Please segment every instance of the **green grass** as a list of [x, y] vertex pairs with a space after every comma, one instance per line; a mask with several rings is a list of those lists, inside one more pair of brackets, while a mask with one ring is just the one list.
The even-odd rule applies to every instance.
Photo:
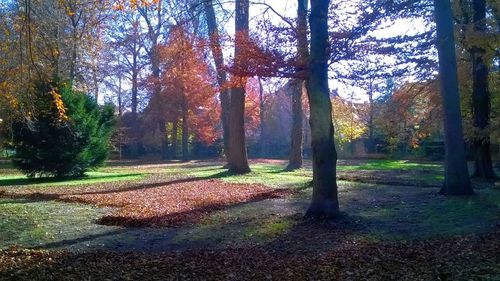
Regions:
[[422, 214], [423, 220], [421, 224], [424, 229], [429, 233], [438, 234], [446, 234], [450, 235], [468, 232], [474, 229], [480, 231], [500, 222], [500, 190], [490, 189], [477, 190], [475, 196], [453, 197], [431, 203], [423, 207]]
[[492, 189], [477, 190], [477, 194], [473, 196], [455, 197], [449, 197], [437, 196], [427, 201], [419, 202], [404, 202], [392, 206], [388, 206], [369, 208], [364, 208], [357, 214], [370, 225], [371, 234], [379, 238], [390, 239], [425, 238], [430, 237], [456, 235], [481, 232], [486, 231], [491, 229], [500, 222], [500, 190]]
[[[170, 166], [163, 172], [168, 176], [175, 176], [190, 177], [204, 179], [219, 179], [229, 183], [252, 184], [263, 184], [272, 187], [292, 187], [302, 189], [309, 187], [312, 179], [312, 170], [305, 168], [293, 171], [284, 171], [284, 166], [278, 164], [261, 163], [250, 165], [251, 172], [243, 175], [232, 175], [219, 164], [199, 166], [194, 165], [190, 166]], [[339, 172], [376, 171], [387, 171], [396, 170], [400, 173], [394, 176], [406, 178], [418, 176], [420, 180], [431, 182], [443, 180], [443, 170], [442, 165], [430, 163], [418, 163], [405, 160], [368, 160], [358, 165], [343, 165], [341, 160], [337, 168]], [[413, 173], [401, 173], [401, 171], [415, 172]]]
[[90, 172], [84, 177], [74, 178], [70, 177], [56, 178], [47, 177], [43, 178], [29, 178], [20, 174], [6, 174], [0, 176], [0, 186], [18, 186], [22, 185], [51, 186], [60, 186], [83, 185], [88, 185], [102, 183], [122, 181], [140, 180], [144, 178], [147, 174], [139, 173], [124, 173], [114, 172], [116, 173], [94, 171], [96, 172]]
[[188, 169], [184, 168], [179, 168], [169, 169], [164, 172], [168, 175], [175, 175], [182, 174], [183, 176], [190, 177], [212, 179], [219, 179], [229, 183], [252, 184], [262, 184], [273, 187], [300, 187], [305, 185], [312, 180], [312, 171], [301, 169], [294, 171], [283, 171], [284, 167], [280, 165], [272, 164], [255, 164], [250, 167], [252, 171], [249, 173], [242, 175], [235, 175], [231, 174], [219, 166], [215, 166], [193, 167]]
[[0, 249], [15, 245], [30, 247], [35, 247], [47, 243], [78, 237], [86, 233], [95, 233], [101, 231], [104, 227], [93, 224], [92, 221], [103, 215], [103, 210], [87, 205], [49, 201], [36, 201], [24, 200], [0, 199]]
[[438, 164], [426, 163], [422, 163], [412, 162], [408, 160], [367, 160], [366, 163], [359, 165], [339, 165], [338, 168], [339, 171], [346, 171], [369, 170], [422, 170], [427, 169], [441, 171], [443, 170], [442, 165]]

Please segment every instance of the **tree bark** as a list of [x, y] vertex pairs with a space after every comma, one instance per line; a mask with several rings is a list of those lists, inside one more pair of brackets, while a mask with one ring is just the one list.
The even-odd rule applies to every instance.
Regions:
[[123, 140], [122, 142], [123, 133], [121, 124], [122, 120], [123, 111], [122, 104], [122, 82], [121, 75], [119, 75], [118, 78], [118, 91], [117, 95], [118, 111], [118, 122], [117, 126], [118, 134], [118, 141], [119, 159], [122, 160], [122, 146]]
[[[251, 172], [248, 164], [246, 147], [244, 121], [246, 77], [234, 77], [234, 84], [236, 85], [231, 91], [230, 124], [230, 138], [229, 147], [230, 151], [229, 156], [229, 169], [231, 173], [241, 174]], [[248, 25], [249, 25], [249, 0], [236, 0], [235, 5], [235, 32], [236, 36], [235, 49], [235, 54], [234, 59], [236, 63], [242, 63], [242, 49], [244, 47], [242, 40], [246, 40], [249, 35]]]
[[173, 122], [172, 131], [172, 157], [173, 159], [177, 159], [177, 152], [178, 134], [178, 121], [176, 118]]
[[301, 168], [303, 163], [303, 157], [302, 153], [303, 147], [303, 116], [302, 99], [303, 81], [300, 79], [296, 79], [291, 86], [292, 88], [292, 119], [291, 142], [291, 148], [289, 156], [289, 162], [286, 168], [286, 170], [290, 171]]
[[182, 160], [186, 161], [189, 159], [188, 142], [189, 138], [188, 125], [188, 111], [187, 104], [185, 96], [184, 99], [182, 107]]
[[214, 60], [217, 76], [217, 82], [219, 86], [221, 107], [221, 117], [223, 133], [223, 137], [224, 153], [227, 160], [229, 157], [228, 155], [229, 151], [229, 127], [230, 105], [230, 94], [229, 89], [227, 86], [227, 74], [224, 68], [224, 63], [222, 50], [220, 42], [219, 33], [212, 0], [203, 1], [209, 36], [211, 50]]
[[266, 149], [265, 136], [266, 132], [265, 127], [265, 106], [264, 95], [264, 91], [262, 83], [260, 76], [258, 79], [259, 87], [259, 110], [260, 128], [260, 132], [259, 136], [260, 138], [259, 142], [260, 146], [260, 157], [264, 158], [266, 154]]
[[158, 126], [160, 135], [161, 143], [161, 158], [165, 160], [166, 159], [168, 159], [168, 140], [166, 126], [166, 121], [164, 120], [159, 120], [158, 122]]
[[[490, 181], [497, 179], [496, 175], [493, 168], [490, 150], [490, 136], [489, 132], [490, 110], [491, 107], [488, 80], [489, 70], [485, 56], [487, 51], [480, 45], [472, 46], [470, 51], [472, 62], [472, 73], [473, 81], [472, 102], [473, 124], [476, 134], [473, 139], [474, 157], [474, 171], [473, 176], [480, 179]], [[474, 31], [478, 33], [486, 33], [486, 5], [485, 0], [473, 0], [473, 17]]]
[[137, 117], [138, 99], [138, 76], [139, 72], [138, 61], [137, 63], [138, 56], [134, 55], [132, 59], [132, 76], [131, 74], [132, 80], [132, 87], [131, 92], [132, 96], [131, 97], [131, 109], [134, 120], [134, 122]]
[[311, 0], [311, 14], [309, 20], [311, 32], [311, 52], [309, 64], [309, 75], [306, 81], [306, 85], [308, 93], [310, 109], [310, 116], [311, 136], [313, 159], [313, 193], [311, 203], [307, 211], [306, 216], [317, 217], [333, 217], [339, 214], [339, 206], [336, 179], [336, 167], [337, 155], [334, 143], [334, 130], [332, 122], [332, 107], [329, 95], [328, 78], [328, 12], [329, 0]]
[[[291, 143], [291, 148], [289, 158], [289, 162], [285, 170], [293, 170], [301, 168], [303, 163], [303, 119], [302, 96], [304, 85], [303, 79], [298, 78], [293, 82], [292, 103], [292, 120]], [[303, 71], [305, 70], [303, 66], [307, 60], [309, 56], [307, 36], [307, 18], [308, 0], [298, 0], [297, 19], [297, 54], [298, 66], [296, 69], [297, 76], [301, 76]]]
[[466, 161], [459, 96], [457, 74], [457, 66], [455, 50], [455, 43], [453, 29], [453, 21], [450, 0], [434, 0], [437, 35], [437, 46], [439, 62], [440, 85], [440, 89], [442, 100], [445, 142], [445, 181], [440, 193], [447, 195], [467, 195], [473, 193]]

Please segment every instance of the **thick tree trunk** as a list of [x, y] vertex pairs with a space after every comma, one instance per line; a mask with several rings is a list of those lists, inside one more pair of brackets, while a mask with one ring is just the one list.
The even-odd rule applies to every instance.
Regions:
[[292, 86], [291, 84], [292, 92], [292, 119], [291, 142], [291, 148], [289, 158], [289, 162], [286, 168], [289, 171], [301, 168], [303, 163], [303, 157], [302, 153], [303, 147], [303, 114], [302, 101], [303, 81], [298, 79], [294, 81]]
[[336, 179], [336, 166], [337, 156], [333, 138], [334, 134], [332, 120], [332, 108], [329, 95], [328, 78], [328, 12], [329, 0], [311, 0], [311, 14], [309, 20], [311, 32], [311, 52], [309, 66], [309, 74], [306, 84], [309, 99], [310, 109], [310, 116], [311, 136], [313, 159], [313, 193], [311, 203], [307, 211], [306, 216], [317, 217], [335, 217], [339, 212], [339, 208]]
[[186, 102], [184, 97], [184, 100], [182, 108], [182, 160], [186, 161], [189, 159], [188, 142], [189, 138], [188, 125], [188, 110]]
[[[230, 151], [229, 156], [229, 170], [234, 173], [241, 174], [250, 172], [247, 157], [244, 122], [245, 102], [245, 95], [246, 77], [234, 77], [237, 86], [232, 89], [231, 94], [230, 121], [230, 140], [229, 147]], [[235, 49], [235, 62], [240, 63], [242, 62], [242, 56], [241, 51], [245, 46], [241, 43], [242, 39], [248, 38], [249, 10], [249, 0], [236, 0], [235, 5], [236, 12], [235, 21], [235, 32], [236, 36]]]
[[211, 51], [214, 58], [215, 66], [217, 74], [217, 82], [219, 86], [221, 107], [221, 117], [223, 133], [224, 154], [228, 160], [229, 146], [229, 127], [230, 105], [230, 92], [226, 84], [227, 82], [227, 74], [224, 68], [224, 63], [223, 56], [215, 14], [212, 0], [207, 0], [203, 2], [204, 6], [208, 30], [209, 34]]
[[[489, 71], [485, 56], [485, 49], [481, 46], [473, 46], [470, 51], [472, 62], [473, 92], [472, 91], [473, 123], [476, 134], [473, 141], [474, 155], [474, 171], [473, 176], [483, 180], [495, 180], [497, 177], [493, 169], [490, 148], [489, 119], [490, 121], [490, 95], [488, 83], [488, 79]], [[486, 13], [486, 5], [485, 0], [473, 0], [473, 13], [474, 31], [480, 33], [486, 32], [486, 25], [485, 21]]]
[[440, 85], [440, 90], [442, 98], [442, 102], [444, 122], [445, 146], [445, 181], [440, 193], [447, 195], [467, 195], [473, 193], [466, 161], [459, 96], [458, 90], [457, 71], [457, 65], [455, 51], [455, 43], [453, 31], [453, 21], [450, 0], [434, 0], [437, 35], [437, 44], [439, 63]]
[[[304, 86], [303, 80], [298, 78], [294, 82], [292, 96], [292, 120], [291, 143], [291, 148], [289, 158], [289, 163], [285, 170], [293, 170], [301, 168], [303, 163], [303, 118], [302, 97], [302, 93]], [[303, 73], [305, 69], [303, 66], [306, 62], [309, 56], [307, 36], [307, 20], [308, 0], [298, 0], [297, 19], [298, 24], [297, 27], [297, 54], [298, 66], [296, 69], [296, 74], [300, 77]]]

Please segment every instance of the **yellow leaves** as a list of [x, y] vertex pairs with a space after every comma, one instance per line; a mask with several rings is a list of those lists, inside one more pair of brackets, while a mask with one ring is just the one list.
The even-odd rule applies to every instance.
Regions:
[[3, 81], [0, 85], [0, 98], [2, 99], [1, 103], [5, 103], [9, 108], [14, 109], [18, 109], [19, 105], [19, 101], [9, 89], [9, 84], [7, 81]]
[[355, 105], [344, 100], [340, 97], [336, 97], [332, 99], [333, 119], [335, 127], [335, 132], [338, 137], [337, 138], [340, 143], [349, 142], [359, 138], [366, 132], [367, 128], [360, 116], [361, 107], [366, 106], [362, 104]]
[[58, 113], [58, 119], [61, 121], [66, 121], [68, 120], [68, 116], [66, 114], [66, 109], [63, 102], [62, 97], [57, 91], [56, 89], [52, 89], [50, 92], [51, 96], [52, 94], [53, 101], [53, 105], [56, 109]]
[[127, 8], [136, 9], [141, 7], [145, 7], [158, 6], [157, 9], [160, 9], [159, 2], [160, 4], [160, 0], [117, 0], [114, 2], [113, 9], [115, 10], [122, 11], [126, 9]]

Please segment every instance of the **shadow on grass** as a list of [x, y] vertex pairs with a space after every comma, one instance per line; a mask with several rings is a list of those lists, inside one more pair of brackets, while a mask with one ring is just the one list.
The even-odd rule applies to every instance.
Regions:
[[163, 215], [140, 218], [129, 217], [117, 215], [108, 215], [101, 218], [97, 221], [98, 224], [131, 227], [154, 227], [158, 226], [165, 227], [177, 227], [192, 223], [196, 223], [211, 213], [218, 211], [268, 199], [279, 199], [292, 193], [288, 190], [281, 189], [279, 190], [272, 190], [251, 195], [250, 197], [243, 200], [234, 199], [227, 202], [213, 202], [201, 204], [196, 206], [192, 209], [184, 211], [165, 214]]
[[100, 181], [105, 182], [111, 180], [130, 177], [140, 176], [144, 174], [138, 173], [130, 173], [128, 174], [114, 174], [98, 176], [71, 177], [58, 177], [28, 178], [20, 178], [4, 179], [0, 179], [0, 186], [12, 186], [31, 185], [35, 185], [53, 183], [61, 183], [64, 185], [65, 181], [69, 184], [77, 182], [85, 183], [85, 181], [96, 182]]
[[214, 179], [220, 179], [226, 177], [233, 176], [234, 174], [228, 171], [224, 171], [216, 174], [203, 177], [199, 177], [185, 178], [174, 180], [164, 181], [153, 183], [147, 184], [141, 183], [125, 188], [114, 189], [98, 191], [77, 193], [72, 193], [72, 195], [77, 195], [100, 194], [110, 194], [112, 193], [123, 192], [141, 190], [149, 189], [158, 187], [165, 186], [182, 183], [186, 183]]
[[68, 239], [54, 242], [48, 243], [38, 246], [31, 247], [28, 249], [51, 249], [65, 247], [85, 242], [91, 242], [97, 239], [102, 238], [111, 237], [122, 234], [126, 233], [128, 231], [125, 229], [120, 229], [118, 230], [108, 231], [108, 232], [97, 234], [90, 234], [82, 237], [78, 237], [73, 239]]

